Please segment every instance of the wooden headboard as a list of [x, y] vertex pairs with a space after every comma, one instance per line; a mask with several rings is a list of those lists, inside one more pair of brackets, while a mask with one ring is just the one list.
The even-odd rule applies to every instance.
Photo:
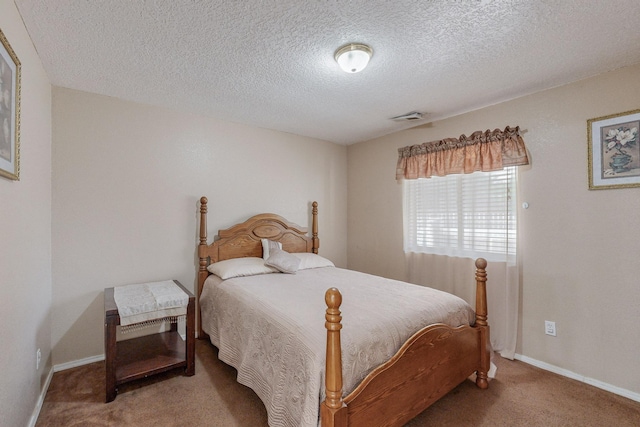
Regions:
[[308, 236], [308, 229], [288, 221], [279, 215], [267, 213], [256, 215], [239, 224], [234, 225], [230, 228], [218, 231], [218, 239], [211, 244], [207, 244], [207, 206], [208, 200], [205, 196], [200, 198], [200, 217], [198, 253], [199, 261], [197, 298], [199, 338], [204, 336], [201, 326], [199, 300], [205, 281], [209, 274], [207, 266], [212, 263], [234, 258], [249, 257], [262, 257], [262, 246], [261, 239], [265, 238], [282, 243], [283, 249], [288, 252], [312, 252], [317, 254], [319, 246], [317, 215], [317, 201], [312, 203], [312, 236]]

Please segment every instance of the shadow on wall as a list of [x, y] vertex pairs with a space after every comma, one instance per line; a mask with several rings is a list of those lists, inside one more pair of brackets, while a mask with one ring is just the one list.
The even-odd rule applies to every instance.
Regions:
[[[56, 313], [72, 313], [77, 311], [78, 307], [86, 307], [64, 334], [52, 347], [52, 361], [53, 365], [72, 362], [86, 358], [94, 358], [104, 355], [104, 291], [94, 292], [78, 296], [55, 308]], [[90, 336], [90, 340], [85, 339]]]

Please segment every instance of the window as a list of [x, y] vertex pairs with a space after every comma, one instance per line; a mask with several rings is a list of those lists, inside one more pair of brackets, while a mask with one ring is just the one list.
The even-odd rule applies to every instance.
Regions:
[[471, 258], [483, 257], [490, 261], [503, 261], [515, 259], [517, 226], [516, 217], [516, 180], [517, 172], [515, 166], [492, 172], [477, 172], [470, 174], [460, 174], [403, 181], [404, 243], [404, 252], [419, 252]]

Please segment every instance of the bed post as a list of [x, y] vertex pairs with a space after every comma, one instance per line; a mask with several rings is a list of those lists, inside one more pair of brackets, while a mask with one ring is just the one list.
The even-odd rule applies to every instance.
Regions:
[[322, 427], [346, 427], [347, 423], [347, 418], [346, 405], [342, 399], [342, 373], [341, 352], [340, 333], [342, 316], [339, 308], [343, 299], [337, 288], [331, 288], [326, 291], [325, 300], [327, 307], [325, 318], [326, 319], [325, 326], [327, 330], [325, 384], [326, 396], [320, 407]]
[[318, 204], [315, 200], [312, 204], [312, 249], [313, 253], [317, 254], [319, 249], [318, 228], [318, 222], [317, 218], [318, 214]]
[[205, 250], [207, 246], [207, 207], [208, 199], [205, 197], [200, 197], [200, 227], [199, 232], [200, 236], [198, 248], [199, 266], [197, 277], [198, 282], [197, 297], [198, 295], [197, 308], [198, 332], [198, 338], [206, 338], [203, 329], [202, 331], [201, 312], [199, 301], [204, 283], [208, 275], [207, 268], [207, 257], [205, 254]]
[[486, 286], [487, 276], [486, 272], [487, 262], [484, 258], [478, 258], [475, 263], [476, 267], [476, 324], [480, 329], [481, 351], [480, 358], [480, 368], [476, 374], [476, 383], [479, 388], [484, 389], [488, 388], [488, 372], [490, 364], [490, 355], [488, 347], [489, 337], [489, 328], [487, 320], [487, 305]]

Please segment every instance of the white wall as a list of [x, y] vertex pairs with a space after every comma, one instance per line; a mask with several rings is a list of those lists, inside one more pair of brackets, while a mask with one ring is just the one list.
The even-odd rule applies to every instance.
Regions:
[[[21, 134], [20, 181], [12, 181], [0, 176], [0, 299], [2, 306], [0, 313], [0, 366], [3, 370], [0, 379], [0, 425], [21, 426], [28, 423], [51, 368], [51, 331], [50, 327], [51, 289], [51, 88], [50, 84], [13, 1], [0, 0], [0, 26], [22, 65], [21, 94]], [[40, 347], [42, 354], [41, 366], [36, 371], [36, 351]]]
[[[520, 176], [521, 200], [529, 203], [530, 209], [520, 211], [520, 230], [523, 280], [521, 294], [520, 334], [517, 352], [525, 356], [634, 393], [640, 393], [640, 365], [638, 361], [640, 337], [640, 282], [639, 278], [640, 230], [638, 219], [640, 208], [640, 188], [589, 191], [587, 176], [587, 119], [640, 108], [640, 65], [638, 65], [486, 108], [453, 118], [423, 125], [416, 128], [348, 147], [348, 256], [350, 268], [400, 279], [406, 279], [402, 239], [402, 186], [394, 181], [398, 147], [485, 130], [519, 125], [525, 131], [523, 137], [530, 152], [531, 166], [522, 168]], [[558, 336], [552, 337], [544, 335], [544, 320], [556, 321]]]
[[108, 97], [55, 87], [53, 93], [53, 309], [52, 336], [54, 365], [103, 354], [103, 289], [112, 286], [174, 278], [193, 291], [197, 264], [196, 252], [199, 197], [205, 195], [209, 200], [208, 228], [210, 241], [219, 229], [229, 227], [255, 214], [271, 211], [303, 226], [310, 226], [311, 201], [318, 200], [320, 253], [346, 267], [346, 147], [326, 142], [123, 101]]

